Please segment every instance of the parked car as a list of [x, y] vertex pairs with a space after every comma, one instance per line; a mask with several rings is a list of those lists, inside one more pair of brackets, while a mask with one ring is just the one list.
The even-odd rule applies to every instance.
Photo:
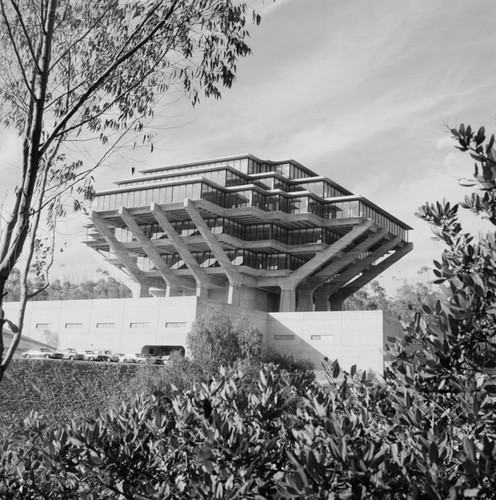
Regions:
[[130, 363], [137, 363], [138, 361], [136, 355], [137, 354], [133, 354], [127, 353], [128, 354], [123, 354], [119, 355], [120, 359], [119, 358], [119, 362]]
[[158, 355], [159, 356], [154, 356], [151, 358], [152, 364], [161, 365], [167, 364], [169, 360], [169, 356], [167, 355], [162, 356]]
[[150, 357], [150, 356], [142, 354], [136, 353], [138, 354], [135, 354], [137, 364], [138, 363], [149, 363]]
[[60, 348], [55, 352], [62, 354], [62, 359], [74, 360], [77, 353], [76, 349], [72, 348]]
[[112, 353], [112, 351], [110, 350], [99, 350], [95, 352], [97, 353], [96, 361], [111, 361]]
[[75, 356], [76, 361], [77, 360], [90, 361], [95, 361], [97, 356], [97, 354], [92, 350], [84, 350], [82, 351], [78, 351]]
[[36, 348], [28, 350], [21, 354], [21, 356], [27, 359], [31, 358], [58, 359], [62, 359], [62, 354], [58, 353], [51, 349], [42, 347], [40, 348]]

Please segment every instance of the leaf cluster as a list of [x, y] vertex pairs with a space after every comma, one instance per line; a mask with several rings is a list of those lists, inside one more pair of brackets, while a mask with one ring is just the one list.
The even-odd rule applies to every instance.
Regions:
[[260, 360], [262, 352], [263, 334], [250, 324], [246, 317], [242, 315], [234, 322], [218, 307], [209, 307], [204, 314], [197, 319], [187, 337], [187, 344], [195, 362], [202, 366], [206, 373], [215, 373], [220, 365], [231, 366], [240, 360], [247, 359]]
[[[409, 375], [407, 371], [395, 370], [397, 378], [388, 382], [355, 369], [344, 373], [335, 361], [326, 366], [330, 385], [323, 386], [300, 379], [289, 380], [280, 372], [263, 367], [256, 385], [245, 384], [243, 372], [222, 370], [208, 383], [200, 383], [187, 390], [176, 390], [164, 406], [152, 396], [138, 397], [115, 410], [99, 413], [87, 422], [71, 423], [50, 430], [34, 414], [21, 424], [23, 442], [17, 445], [6, 438], [0, 448], [0, 491], [11, 498], [143, 498], [206, 498], [282, 499], [297, 498], [321, 499], [328, 498], [414, 499], [429, 498], [491, 498], [496, 478], [493, 435], [487, 431], [494, 422], [494, 404], [489, 396], [493, 386], [481, 380], [474, 387], [449, 375], [442, 386], [433, 386], [426, 374]], [[291, 392], [300, 392], [299, 405], [290, 404]], [[425, 390], [425, 382], [432, 386], [428, 394]]]
[[457, 148], [463, 152], [468, 152], [475, 161], [474, 169], [473, 180], [463, 180], [461, 184], [468, 187], [475, 187], [480, 190], [483, 194], [473, 193], [466, 197], [462, 206], [477, 214], [481, 214], [492, 223], [496, 225], [496, 201], [495, 197], [496, 183], [496, 150], [494, 149], [495, 137], [493, 133], [489, 139], [487, 139], [484, 127], [480, 127], [476, 134], [470, 126], [461, 125], [457, 128], [451, 129], [453, 137], [459, 144]]
[[[131, 297], [131, 293], [129, 289], [112, 277], [104, 274], [97, 279], [90, 279], [77, 283], [66, 280], [55, 279], [49, 283], [46, 282], [45, 277], [40, 274], [35, 266], [35, 272], [30, 274], [27, 280], [28, 293], [33, 294], [35, 291], [42, 290], [37, 294], [29, 298], [34, 301], [53, 300], [107, 299], [114, 298], [126, 298]], [[20, 272], [15, 268], [11, 273], [5, 287], [5, 300], [15, 302], [20, 300], [21, 285], [20, 280]]]

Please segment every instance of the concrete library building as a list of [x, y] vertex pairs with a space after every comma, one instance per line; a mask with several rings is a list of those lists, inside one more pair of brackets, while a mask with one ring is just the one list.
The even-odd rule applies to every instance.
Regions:
[[[133, 298], [85, 301], [32, 302], [28, 307], [25, 325], [26, 335], [59, 347], [89, 348], [162, 355], [174, 349], [187, 349], [186, 338], [193, 322], [211, 306], [218, 306], [234, 318], [242, 314], [264, 334], [265, 343], [279, 351], [310, 359], [318, 365], [323, 357], [338, 359], [344, 367], [356, 364], [361, 368], [382, 371], [384, 346], [402, 334], [397, 320], [380, 311], [342, 311], [343, 301], [413, 249], [407, 238], [410, 227], [366, 198], [354, 194], [326, 177], [320, 176], [294, 160], [278, 161], [261, 160], [251, 154], [143, 170], [131, 178], [116, 182], [115, 189], [98, 192], [94, 199], [86, 244], [95, 251], [108, 270], [132, 290]], [[14, 302], [4, 306], [7, 314], [17, 306]]]

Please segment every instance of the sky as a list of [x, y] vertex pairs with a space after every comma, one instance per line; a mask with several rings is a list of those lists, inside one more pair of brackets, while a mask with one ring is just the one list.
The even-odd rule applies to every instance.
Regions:
[[[292, 158], [319, 174], [330, 178], [356, 194], [363, 195], [414, 228], [409, 235], [415, 249], [381, 275], [381, 281], [389, 292], [402, 280], [417, 281], [419, 270], [440, 256], [444, 246], [434, 239], [429, 226], [414, 216], [420, 204], [442, 200], [459, 201], [471, 191], [458, 185], [458, 179], [472, 176], [473, 161], [455, 149], [448, 128], [464, 123], [496, 132], [496, 28], [496, 2], [489, 0], [470, 2], [458, 0], [353, 0], [348, 2], [331, 0], [256, 0], [248, 3], [261, 12], [262, 24], [250, 28], [252, 55], [238, 63], [237, 79], [232, 89], [224, 91], [221, 101], [204, 99], [194, 108], [176, 94], [160, 105], [150, 126], [155, 131], [154, 150], [121, 150], [96, 174], [96, 190], [112, 187], [112, 181], [130, 177], [131, 170], [247, 153], [263, 159], [280, 160]], [[58, 244], [64, 251], [58, 252], [54, 273], [67, 278], [82, 279], [92, 276], [99, 265], [82, 242], [86, 233], [80, 228], [86, 221], [71, 215], [58, 226]], [[18, 145], [12, 133], [0, 129], [0, 197], [6, 196], [18, 168]], [[464, 214], [463, 219], [467, 229], [476, 232], [481, 229], [478, 219]], [[86, 150], [87, 163], [91, 162], [91, 155]]]

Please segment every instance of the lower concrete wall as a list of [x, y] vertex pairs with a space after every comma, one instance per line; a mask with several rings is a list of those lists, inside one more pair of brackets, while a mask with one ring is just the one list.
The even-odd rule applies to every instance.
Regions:
[[379, 372], [383, 372], [383, 353], [385, 338], [388, 332], [384, 331], [384, 316], [382, 311], [335, 311], [329, 312], [269, 313], [268, 332], [268, 344], [278, 351], [309, 359], [314, 362], [317, 369], [321, 367], [323, 357], [333, 360], [338, 359], [340, 364], [345, 370], [356, 364], [359, 369], [369, 369]]
[[[268, 313], [251, 308], [235, 307], [194, 297], [153, 298], [34, 302], [28, 303], [23, 334], [27, 337], [57, 347], [72, 347], [78, 349], [110, 349], [116, 352], [145, 353], [158, 346], [181, 346], [186, 348], [186, 338], [193, 322], [211, 306], [219, 307], [234, 319], [244, 315], [250, 323], [264, 333], [264, 343], [280, 352], [311, 360], [319, 370], [323, 358], [338, 359], [342, 368], [349, 369], [354, 363], [361, 369], [369, 369], [379, 372], [383, 371], [383, 352], [387, 343], [402, 335], [402, 329], [394, 318], [380, 311], [356, 311]], [[16, 321], [18, 303], [4, 303], [6, 318]]]
[[[142, 352], [144, 346], [172, 345], [185, 347], [187, 334], [196, 318], [197, 304], [197, 297], [187, 297], [155, 298], [151, 298], [30, 302], [27, 307], [23, 335], [56, 347], [72, 347], [78, 349], [110, 349], [115, 352], [136, 353]], [[4, 303], [5, 316], [17, 318], [18, 303]]]

